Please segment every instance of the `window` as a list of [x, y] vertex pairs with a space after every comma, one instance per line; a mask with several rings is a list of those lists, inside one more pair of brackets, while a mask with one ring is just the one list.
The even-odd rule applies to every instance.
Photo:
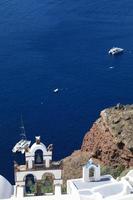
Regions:
[[54, 181], [54, 175], [50, 173], [45, 173], [42, 178], [42, 189], [44, 194], [48, 193], [52, 193], [53, 195], [54, 191], [54, 183], [53, 185]]
[[89, 176], [90, 180], [94, 180], [94, 175], [95, 171], [94, 167], [91, 167], [89, 170]]
[[43, 164], [43, 151], [41, 150], [36, 150], [35, 155], [35, 164]]
[[25, 181], [25, 193], [28, 194], [34, 194], [35, 192], [35, 177], [31, 174], [30, 174], [26, 176]]

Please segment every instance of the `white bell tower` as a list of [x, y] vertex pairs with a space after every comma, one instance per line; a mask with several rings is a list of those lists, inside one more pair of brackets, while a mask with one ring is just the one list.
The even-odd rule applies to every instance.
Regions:
[[[14, 168], [15, 172], [15, 176], [16, 196], [20, 196], [41, 195], [47, 195], [47, 193], [58, 195], [61, 195], [61, 188], [62, 182], [61, 171], [62, 173], [61, 166], [61, 162], [53, 162], [52, 159], [52, 145], [49, 145], [46, 149], [46, 147], [41, 141], [40, 136], [36, 136], [38, 137], [35, 137], [35, 143], [25, 151], [25, 161], [26, 161], [24, 165], [19, 165], [15, 163]], [[47, 185], [50, 184], [50, 186]]]
[[100, 179], [100, 165], [94, 164], [93, 160], [91, 158], [84, 167], [83, 165], [83, 180], [84, 182], [93, 181], [99, 181]]

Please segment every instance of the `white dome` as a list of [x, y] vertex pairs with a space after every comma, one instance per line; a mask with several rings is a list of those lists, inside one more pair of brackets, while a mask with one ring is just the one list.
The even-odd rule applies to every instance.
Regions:
[[9, 181], [2, 176], [0, 174], [0, 199], [6, 199], [11, 197], [13, 193], [13, 187], [9, 182]]

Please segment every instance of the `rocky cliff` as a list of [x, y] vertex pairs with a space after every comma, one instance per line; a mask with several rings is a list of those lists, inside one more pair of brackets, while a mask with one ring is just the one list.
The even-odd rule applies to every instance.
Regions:
[[133, 105], [125, 105], [117, 104], [117, 105], [111, 108], [106, 109], [101, 112], [100, 115], [99, 119], [95, 122], [90, 130], [86, 133], [82, 143], [81, 152], [87, 152], [89, 157], [92, 157], [97, 159], [104, 164], [108, 166], [116, 167], [119, 165], [123, 165], [127, 167], [133, 166]]
[[91, 157], [97, 163], [101, 164], [101, 174], [107, 174], [107, 173], [111, 174], [115, 177], [118, 177], [125, 168], [126, 173], [128, 167], [133, 168], [133, 105], [123, 105], [119, 104], [111, 108], [106, 109], [101, 112], [98, 120], [94, 123], [92, 127], [85, 135], [82, 145], [81, 150], [76, 151], [70, 156], [63, 159], [63, 176], [64, 184], [66, 184], [66, 180], [76, 178], [82, 177], [82, 167]]

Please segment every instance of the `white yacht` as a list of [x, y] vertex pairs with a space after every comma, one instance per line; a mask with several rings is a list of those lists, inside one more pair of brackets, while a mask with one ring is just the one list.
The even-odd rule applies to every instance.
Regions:
[[54, 93], [58, 93], [59, 92], [59, 88], [57, 88], [53, 90]]
[[116, 47], [114, 47], [110, 49], [108, 53], [113, 55], [121, 53], [125, 50], [124, 49]]
[[26, 138], [25, 130], [22, 118], [21, 116], [21, 125], [20, 130], [21, 128], [21, 134], [20, 134], [22, 138], [19, 142], [18, 141], [14, 147], [13, 146], [12, 152], [14, 153], [19, 152], [24, 153], [26, 149], [30, 146], [31, 141], [28, 141]]
[[30, 145], [31, 141], [29, 141], [25, 139], [22, 139], [17, 143], [16, 144], [13, 148], [12, 151], [14, 153], [19, 152], [24, 153], [25, 152], [25, 148], [26, 150]]

